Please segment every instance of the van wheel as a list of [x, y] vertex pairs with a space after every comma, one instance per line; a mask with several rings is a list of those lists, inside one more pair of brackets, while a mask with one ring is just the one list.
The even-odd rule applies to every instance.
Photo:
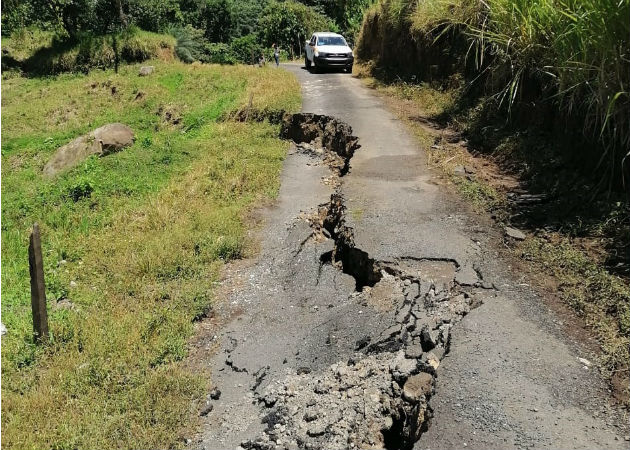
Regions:
[[307, 58], [309, 57], [305, 56], [305, 65], [306, 69], [310, 69], [311, 67], [311, 61]]

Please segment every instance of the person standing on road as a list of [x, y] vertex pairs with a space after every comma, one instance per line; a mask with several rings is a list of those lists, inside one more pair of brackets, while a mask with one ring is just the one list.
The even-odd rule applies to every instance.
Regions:
[[272, 46], [272, 47], [274, 51], [274, 57], [276, 64], [277, 68], [279, 65], [279, 59], [280, 55], [279, 50], [279, 46], [278, 46], [274, 43]]

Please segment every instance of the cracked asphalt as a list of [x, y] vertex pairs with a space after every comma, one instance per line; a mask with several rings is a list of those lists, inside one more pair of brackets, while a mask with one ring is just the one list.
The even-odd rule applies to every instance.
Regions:
[[[342, 178], [339, 190], [345, 200], [345, 224], [354, 230], [354, 244], [376, 262], [393, 263], [403, 260], [452, 261], [457, 272], [448, 274], [459, 286], [475, 288], [483, 303], [452, 328], [450, 351], [438, 367], [435, 393], [429, 402], [434, 412], [428, 428], [416, 443], [414, 449], [467, 448], [629, 448], [627, 422], [609, 403], [605, 385], [592, 368], [585, 368], [577, 357], [593, 358], [584, 349], [564, 336], [554, 316], [522, 277], [494, 250], [503, 238], [489, 221], [472, 213], [464, 203], [440, 187], [426, 164], [426, 157], [409, 132], [360, 81], [341, 73], [311, 74], [298, 65], [286, 64], [285, 68], [295, 73], [303, 87], [303, 112], [329, 115], [350, 124], [361, 145], [350, 161], [350, 171]], [[392, 324], [390, 313], [355, 300], [355, 279], [330, 264], [321, 264], [320, 257], [334, 248], [333, 240], [306, 239], [314, 231], [302, 215], [317, 212], [317, 207], [329, 201], [336, 188], [326, 181], [332, 173], [325, 164], [293, 147], [285, 162], [277, 204], [263, 211], [264, 225], [260, 231], [261, 251], [255, 262], [229, 269], [224, 288], [226, 297], [221, 312], [227, 323], [216, 336], [206, 337], [218, 347], [207, 363], [214, 386], [222, 392], [219, 399], [210, 401], [214, 408], [203, 418], [203, 429], [192, 445], [202, 449], [233, 448], [263, 432], [261, 406], [254, 400], [269, 384], [296, 372], [316, 374], [355, 355], [357, 341], [374, 338]]]

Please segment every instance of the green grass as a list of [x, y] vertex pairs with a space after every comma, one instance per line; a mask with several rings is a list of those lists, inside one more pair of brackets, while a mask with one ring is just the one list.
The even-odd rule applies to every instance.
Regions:
[[[206, 374], [198, 375], [184, 363], [194, 318], [202, 316], [212, 307], [212, 287], [225, 260], [242, 257], [248, 250], [245, 234], [244, 214], [259, 201], [275, 196], [286, 144], [277, 138], [277, 127], [264, 123], [222, 122], [218, 119], [246, 104], [253, 92], [255, 108], [293, 110], [299, 107], [299, 84], [288, 72], [239, 66], [229, 67], [150, 62], [157, 67], [152, 77], [137, 77], [138, 66], [122, 66], [119, 74], [96, 70], [87, 75], [65, 75], [39, 79], [13, 78], [3, 81], [2, 162], [2, 320], [9, 332], [2, 338], [2, 441], [5, 448], [168, 448], [182, 446], [181, 436], [193, 423], [194, 403], [208, 386]], [[103, 158], [94, 157], [52, 180], [43, 179], [40, 171], [57, 147], [80, 134], [114, 120], [130, 125], [137, 135], [133, 147]], [[37, 347], [32, 344], [27, 248], [30, 229], [35, 220], [41, 225], [51, 334], [50, 342]], [[72, 310], [55, 307], [63, 298], [75, 305]], [[177, 125], [166, 119], [165, 110], [182, 119]]]
[[[172, 36], [144, 31], [133, 26], [122, 33], [99, 35], [84, 33], [74, 37], [62, 36], [49, 31], [43, 31], [35, 28], [23, 29], [2, 40], [3, 58], [10, 59], [11, 64], [3, 62], [3, 78], [8, 78], [22, 72], [38, 76], [71, 72], [87, 72], [95, 68], [102, 69], [114, 68], [117, 55], [115, 49], [117, 49], [119, 64], [126, 63], [140, 62], [154, 58], [170, 61], [174, 59], [176, 39]], [[5, 70], [5, 66], [9, 66], [10, 70]]]

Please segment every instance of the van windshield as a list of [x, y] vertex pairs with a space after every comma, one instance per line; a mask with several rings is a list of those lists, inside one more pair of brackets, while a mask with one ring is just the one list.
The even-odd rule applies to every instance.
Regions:
[[318, 45], [324, 46], [328, 45], [335, 46], [343, 46], [347, 45], [345, 40], [343, 37], [337, 36], [321, 36], [319, 37], [318, 38]]

